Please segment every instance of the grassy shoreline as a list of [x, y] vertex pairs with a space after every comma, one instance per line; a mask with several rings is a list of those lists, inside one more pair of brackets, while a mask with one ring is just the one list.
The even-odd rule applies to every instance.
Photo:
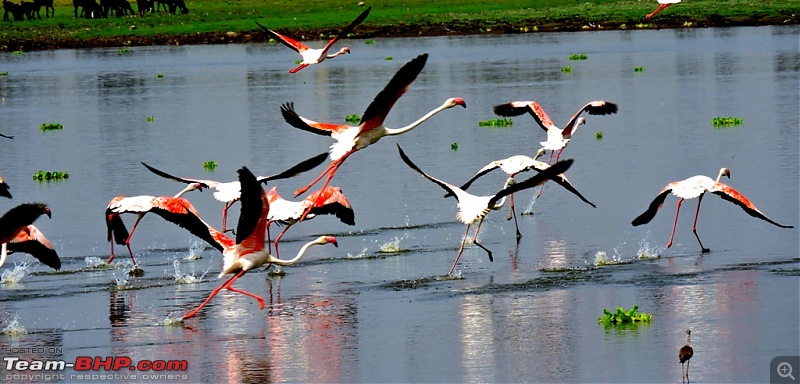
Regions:
[[[657, 7], [656, 0], [539, 0], [445, 1], [439, 2], [409, 0], [370, 4], [373, 8], [367, 20], [352, 34], [358, 38], [509, 33], [533, 33], [561, 31], [682, 28], [800, 24], [800, 0], [774, 1], [742, 0], [690, 0], [668, 8], [650, 20], [643, 17]], [[330, 0], [291, 1], [227, 0], [186, 1], [191, 13], [184, 15], [170, 15], [163, 11], [139, 17], [125, 16], [91, 20], [74, 18], [71, 0], [55, 0], [56, 13], [54, 17], [18, 22], [1, 22], [0, 27], [0, 51], [22, 51], [75, 48], [191, 44], [218, 44], [268, 41], [268, 37], [256, 28], [255, 19], [273, 29], [307, 40], [325, 39], [350, 22], [367, 5], [358, 5], [356, 1]]]

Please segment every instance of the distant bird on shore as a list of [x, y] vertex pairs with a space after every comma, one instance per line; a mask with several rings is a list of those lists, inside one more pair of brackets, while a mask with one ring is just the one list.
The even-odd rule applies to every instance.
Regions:
[[0, 196], [9, 198], [13, 198], [9, 190], [10, 188], [8, 184], [4, 181], [2, 177], [0, 177]]
[[367, 17], [372, 7], [368, 7], [352, 22], [336, 36], [332, 39], [321, 49], [313, 49], [302, 43], [292, 38], [278, 33], [262, 25], [257, 21], [255, 21], [260, 28], [288, 47], [296, 51], [301, 55], [303, 59], [299, 66], [288, 71], [291, 73], [295, 73], [310, 65], [320, 63], [326, 59], [331, 59], [345, 53], [349, 54], [350, 50], [347, 46], [332, 54], [327, 53], [335, 43], [340, 39], [345, 37], [354, 30], [354, 28], [363, 22]]
[[[327, 173], [327, 178], [321, 189], [325, 189], [342, 163], [352, 154], [375, 143], [385, 136], [400, 135], [413, 129], [434, 115], [444, 110], [457, 106], [466, 107], [464, 100], [460, 98], [449, 98], [440, 106], [432, 110], [414, 122], [404, 127], [395, 129], [384, 126], [384, 121], [393, 106], [408, 88], [425, 66], [429, 54], [422, 54], [407, 63], [397, 72], [386, 86], [374, 99], [363, 114], [360, 125], [356, 126], [334, 123], [323, 123], [310, 120], [297, 114], [292, 103], [286, 103], [281, 106], [281, 112], [286, 122], [294, 127], [310, 132], [331, 137], [337, 141], [331, 147], [330, 153], [331, 163], [317, 178], [308, 185], [295, 191], [295, 196], [304, 193], [320, 180]], [[299, 220], [304, 219], [305, 213]]]
[[0, 253], [0, 267], [4, 264], [8, 251], [29, 253], [46, 265], [59, 271], [61, 265], [59, 257], [51, 244], [38, 229], [31, 224], [42, 214], [52, 217], [50, 207], [42, 203], [25, 203], [12, 208], [0, 218], [0, 241], [2, 249]]
[[[684, 345], [680, 349], [678, 355], [681, 366], [682, 372], [682, 381], [689, 382], [688, 372], [689, 368], [689, 361], [693, 355], [693, 349], [691, 345], [690, 338], [691, 331], [692, 330], [688, 329], [685, 331], [686, 335], [686, 340]], [[686, 364], [684, 372], [684, 363]]]
[[666, 247], [669, 248], [672, 244], [680, 208], [684, 199], [691, 199], [699, 197], [696, 213], [692, 230], [700, 244], [702, 253], [710, 252], [710, 249], [704, 247], [696, 231], [697, 219], [699, 214], [700, 204], [705, 193], [710, 192], [718, 195], [722, 198], [739, 206], [751, 216], [761, 219], [781, 228], [793, 228], [793, 226], [782, 225], [770, 219], [760, 211], [742, 194], [728, 185], [719, 182], [720, 178], [724, 175], [730, 178], [730, 172], [728, 168], [721, 168], [716, 180], [703, 175], [694, 176], [684, 180], [671, 182], [663, 188], [649, 206], [647, 210], [632, 221], [632, 225], [636, 226], [648, 223], [653, 219], [663, 204], [670, 192], [679, 198], [677, 205], [675, 217], [671, 235]]
[[419, 173], [424, 177], [438, 185], [456, 198], [459, 210], [456, 216], [458, 220], [467, 225], [457, 256], [448, 274], [452, 274], [457, 263], [462, 253], [471, 225], [477, 222], [477, 226], [472, 241], [476, 245], [488, 253], [489, 261], [493, 261], [492, 252], [477, 241], [477, 236], [484, 219], [489, 212], [501, 208], [507, 196], [521, 190], [542, 184], [545, 180], [557, 177], [568, 169], [574, 160], [567, 160], [559, 162], [529, 179], [517, 184], [513, 178], [509, 178], [503, 188], [493, 195], [479, 196], [473, 195], [454, 185], [428, 175], [409, 159], [398, 144], [398, 150], [402, 159], [410, 168]]
[[660, 4], [658, 8], [649, 14], [645, 16], [646, 20], [651, 18], [666, 8], [672, 5], [677, 4], [681, 2], [681, 0], [658, 0], [659, 5]]

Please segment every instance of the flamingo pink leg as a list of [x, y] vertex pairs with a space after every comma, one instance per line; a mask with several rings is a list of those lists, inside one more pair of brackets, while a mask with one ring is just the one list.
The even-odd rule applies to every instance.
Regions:
[[507, 221], [512, 219], [512, 216], [514, 212], [514, 194], [512, 194], [511, 193], [510, 198], [509, 212], [506, 218]]
[[698, 235], [696, 230], [696, 226], [699, 214], [700, 204], [704, 195], [705, 194], [701, 194], [699, 197], [698, 202], [696, 213], [692, 230], [696, 237], [701, 247], [701, 253], [706, 253], [710, 252], [710, 249], [704, 247]]
[[553, 151], [551, 149], [550, 153], [551, 151], [550, 156], [548, 162], [548, 164], [551, 164], [553, 155]]
[[227, 213], [229, 208], [233, 205], [235, 201], [233, 202], [226, 202], [225, 206], [223, 210], [222, 228], [222, 232], [225, 233], [229, 231], [226, 229], [227, 217]]
[[675, 218], [671, 235], [668, 243], [665, 248], [670, 248], [673, 242], [673, 240], [677, 223], [679, 211], [682, 203], [684, 199], [680, 198], [677, 203], [676, 212]]
[[[130, 232], [128, 237], [125, 242], [134, 266], [137, 266], [137, 264], [130, 247], [130, 241], [135, 230], [143, 215], [139, 215], [135, 223]], [[111, 255], [107, 262], [109, 265], [113, 261], [115, 256], [114, 253], [114, 246], [112, 238], [111, 251]]]
[[[556, 156], [556, 162], [558, 162], [560, 157], [560, 155], [563, 151], [565, 148], [566, 147], [562, 148], [558, 151], [558, 152]], [[551, 154], [552, 156], [552, 153]]]
[[[314, 184], [320, 180], [323, 175], [327, 172], [328, 176], [320, 190], [324, 190], [328, 185], [335, 173], [344, 161], [353, 153], [358, 150], [354, 148], [347, 152], [340, 158], [332, 162], [326, 170], [316, 179], [306, 187], [294, 192], [296, 196], [305, 192]], [[315, 202], [307, 207], [297, 222], [302, 222], [313, 207], [321, 204], [321, 201], [315, 201]], [[317, 198], [317, 200], [323, 199], [323, 195], [321, 193]]]
[[490, 262], [493, 262], [493, 257], [492, 252], [477, 241], [477, 239], [478, 233], [481, 227], [483, 222], [483, 217], [479, 222], [475, 231], [473, 238], [473, 244], [477, 245], [478, 246], [487, 252]]
[[254, 298], [258, 301], [261, 309], [265, 308], [264, 307], [264, 301], [261, 297], [245, 291], [234, 288], [231, 285], [234, 281], [246, 273], [246, 270], [241, 270], [236, 274], [222, 284], [211, 293], [204, 302], [200, 304], [197, 308], [183, 316], [181, 320], [185, 320], [192, 317], [201, 309], [215, 296], [224, 288], [234, 292], [240, 293]]
[[455, 260], [448, 274], [448, 275], [452, 275], [454, 269], [458, 262], [463, 251], [464, 247], [468, 234], [471, 224], [468, 224], [458, 252]]
[[278, 244], [280, 240], [285, 233], [292, 225], [293, 224], [287, 224], [285, 227], [277, 237], [274, 243], [276, 251], [275, 254], [276, 254], [276, 258], [280, 259], [279, 250], [278, 251], [279, 247]]
[[309, 65], [304, 63], [297, 67], [293, 69], [289, 70], [289, 73], [295, 73], [303, 69]]
[[513, 217], [515, 224], [516, 236], [517, 244], [519, 244], [519, 240], [520, 240], [522, 236], [518, 226], [518, 223], [514, 207], [513, 200], [513, 195], [512, 193], [510, 198], [511, 202], [511, 213], [507, 219], [508, 220], [509, 220]]

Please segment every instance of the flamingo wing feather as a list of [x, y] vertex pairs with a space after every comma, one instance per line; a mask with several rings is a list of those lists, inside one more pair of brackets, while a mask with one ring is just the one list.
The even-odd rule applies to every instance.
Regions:
[[567, 159], [556, 163], [532, 177], [524, 181], [510, 185], [497, 193], [490, 199], [489, 204], [490, 207], [495, 205], [498, 201], [504, 197], [522, 190], [540, 185], [547, 181], [549, 179], [555, 179], [559, 174], [563, 173], [572, 165], [573, 161], [572, 159]]
[[41, 232], [33, 225], [28, 225], [21, 230], [8, 244], [9, 251], [27, 253], [33, 256], [44, 264], [56, 270], [60, 270], [61, 263], [57, 253], [52, 245]]
[[399, 98], [405, 93], [408, 88], [425, 66], [429, 54], [425, 53], [418, 56], [407, 63], [398, 71], [385, 87], [374, 99], [363, 113], [361, 127], [359, 133], [360, 135], [367, 131], [382, 125], [386, 116]]
[[258, 181], [266, 184], [268, 181], [282, 179], [291, 178], [310, 170], [320, 165], [326, 160], [329, 153], [325, 152], [305, 160], [278, 174], [264, 177], [257, 177]]
[[282, 105], [280, 109], [285, 121], [292, 126], [318, 135], [329, 136], [334, 132], [338, 133], [350, 127], [350, 126], [341, 124], [321, 123], [304, 118], [298, 114], [294, 109], [294, 104], [291, 102], [287, 102]]
[[360, 15], [345, 28], [335, 37], [328, 42], [321, 52], [324, 57], [327, 53], [334, 43], [340, 39], [345, 37], [354, 30], [356, 26], [360, 25], [367, 17], [372, 7], [368, 7], [367, 9], [363, 11]]
[[193, 179], [180, 177], [169, 174], [163, 171], [157, 169], [143, 162], [140, 163], [153, 173], [164, 178], [170, 179], [176, 181], [188, 184], [195, 183], [199, 183], [205, 188], [215, 188], [219, 183], [219, 182], [211, 180]]
[[423, 176], [441, 187], [451, 194], [454, 194], [457, 200], [460, 200], [457, 192], [462, 190], [456, 186], [443, 181], [428, 175], [412, 162], [406, 155], [398, 143], [397, 148], [402, 159], [408, 166]]
[[781, 228], [793, 228], [793, 226], [783, 225], [770, 219], [759, 210], [755, 206], [752, 202], [739, 192], [733, 188], [723, 183], [716, 183], [715, 187], [710, 190], [714, 194], [718, 195], [725, 200], [729, 201], [739, 206], [751, 216], [761, 219]]
[[632, 226], [637, 226], [648, 223], [654, 218], [666, 199], [672, 190], [673, 182], [661, 190], [659, 193], [650, 204], [647, 210], [641, 214], [632, 221]]
[[269, 29], [262, 25], [258, 21], [254, 21], [262, 30], [270, 35], [275, 39], [290, 48], [300, 53], [304, 51], [310, 48], [303, 43], [298, 41], [287, 36], [282, 35], [274, 31]]
[[153, 207], [149, 210], [164, 219], [181, 227], [187, 230], [194, 235], [202, 239], [218, 250], [223, 251], [224, 247], [213, 234], [217, 231], [212, 228], [200, 218], [197, 212], [188, 200], [182, 198], [166, 197], [158, 197], [153, 200]]

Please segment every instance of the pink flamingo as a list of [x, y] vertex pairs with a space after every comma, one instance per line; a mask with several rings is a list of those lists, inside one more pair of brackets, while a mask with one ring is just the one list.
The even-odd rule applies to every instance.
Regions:
[[288, 71], [291, 73], [295, 73], [310, 65], [320, 63], [326, 59], [331, 59], [345, 53], [349, 54], [350, 50], [347, 46], [332, 54], [327, 53], [337, 41], [352, 32], [354, 28], [363, 22], [369, 14], [371, 6], [364, 11], [349, 25], [336, 36], [332, 39], [321, 49], [313, 49], [302, 43], [292, 38], [280, 34], [267, 28], [256, 21], [256, 24], [263, 30], [288, 47], [296, 51], [301, 55], [303, 59], [299, 66]]
[[648, 223], [653, 219], [663, 204], [670, 192], [679, 198], [676, 209], [675, 219], [669, 241], [666, 247], [668, 248], [672, 245], [680, 209], [683, 200], [699, 197], [696, 213], [692, 230], [700, 244], [702, 253], [710, 252], [710, 249], [704, 247], [696, 230], [697, 219], [699, 214], [700, 204], [705, 193], [710, 192], [715, 194], [726, 200], [738, 205], [751, 216], [761, 219], [782, 228], [792, 228], [794, 227], [780, 224], [770, 219], [757, 209], [754, 204], [738, 191], [727, 185], [719, 182], [723, 175], [730, 177], [730, 172], [728, 168], [721, 168], [716, 180], [703, 175], [694, 176], [684, 180], [671, 182], [664, 187], [650, 204], [647, 210], [632, 221], [632, 225], [636, 226]]
[[51, 209], [43, 203], [25, 203], [8, 210], [0, 219], [0, 241], [2, 249], [0, 253], [0, 267], [4, 264], [8, 251], [29, 253], [50, 267], [59, 270], [61, 265], [60, 260], [52, 245], [36, 227], [31, 224], [42, 215], [51, 216]]
[[[384, 126], [384, 120], [397, 100], [402, 96], [424, 67], [429, 54], [422, 54], [405, 64], [394, 76], [386, 86], [369, 105], [363, 115], [360, 125], [356, 126], [334, 123], [321, 123], [299, 116], [294, 110], [293, 103], [286, 103], [281, 108], [282, 114], [287, 123], [297, 128], [321, 135], [329, 136], [336, 140], [330, 151], [331, 164], [313, 181], [308, 185], [295, 191], [295, 197], [305, 192], [316, 184], [327, 172], [328, 176], [321, 189], [325, 189], [339, 167], [353, 153], [375, 143], [383, 137], [397, 135], [410, 131], [434, 115], [444, 110], [458, 105], [467, 108], [464, 100], [460, 98], [449, 98], [440, 106], [427, 113], [416, 121], [404, 127], [395, 129]], [[299, 220], [304, 219], [305, 213]]]
[[649, 14], [645, 16], [646, 20], [651, 18], [666, 8], [670, 6], [681, 2], [681, 0], [658, 0], [659, 5], [658, 8]]
[[472, 239], [473, 243], [487, 252], [490, 261], [493, 261], [492, 252], [477, 241], [477, 236], [485, 216], [490, 212], [501, 208], [507, 196], [521, 190], [539, 185], [549, 178], [554, 178], [566, 171], [571, 166], [573, 159], [558, 162], [529, 179], [517, 184], [513, 178], [509, 178], [502, 189], [493, 195], [481, 196], [473, 195], [454, 185], [428, 175], [410, 160], [399, 145], [397, 145], [401, 157], [406, 164], [424, 177], [443, 188], [450, 194], [454, 195], [458, 203], [459, 211], [456, 216], [458, 220], [467, 225], [466, 231], [463, 238], [456, 258], [448, 274], [452, 273], [462, 253], [470, 227], [474, 223], [478, 223]]
[[313, 245], [331, 244], [339, 246], [334, 236], [322, 236], [313, 241], [306, 244], [301, 248], [296, 257], [290, 260], [281, 260], [271, 256], [265, 246], [265, 236], [268, 223], [267, 217], [270, 209], [267, 197], [256, 178], [247, 168], [243, 167], [238, 171], [241, 188], [241, 211], [237, 228], [235, 241], [204, 222], [193, 212], [194, 219], [205, 226], [193, 226], [189, 229], [198, 236], [202, 234], [204, 239], [211, 238], [211, 244], [222, 249], [224, 261], [223, 270], [218, 277], [233, 273], [234, 275], [217, 288], [195, 309], [183, 316], [183, 320], [191, 318], [224, 288], [256, 299], [260, 305], [260, 309], [264, 309], [264, 300], [260, 296], [232, 287], [232, 284], [249, 270], [267, 264], [272, 263], [283, 266], [291, 265], [299, 261], [308, 248]]

